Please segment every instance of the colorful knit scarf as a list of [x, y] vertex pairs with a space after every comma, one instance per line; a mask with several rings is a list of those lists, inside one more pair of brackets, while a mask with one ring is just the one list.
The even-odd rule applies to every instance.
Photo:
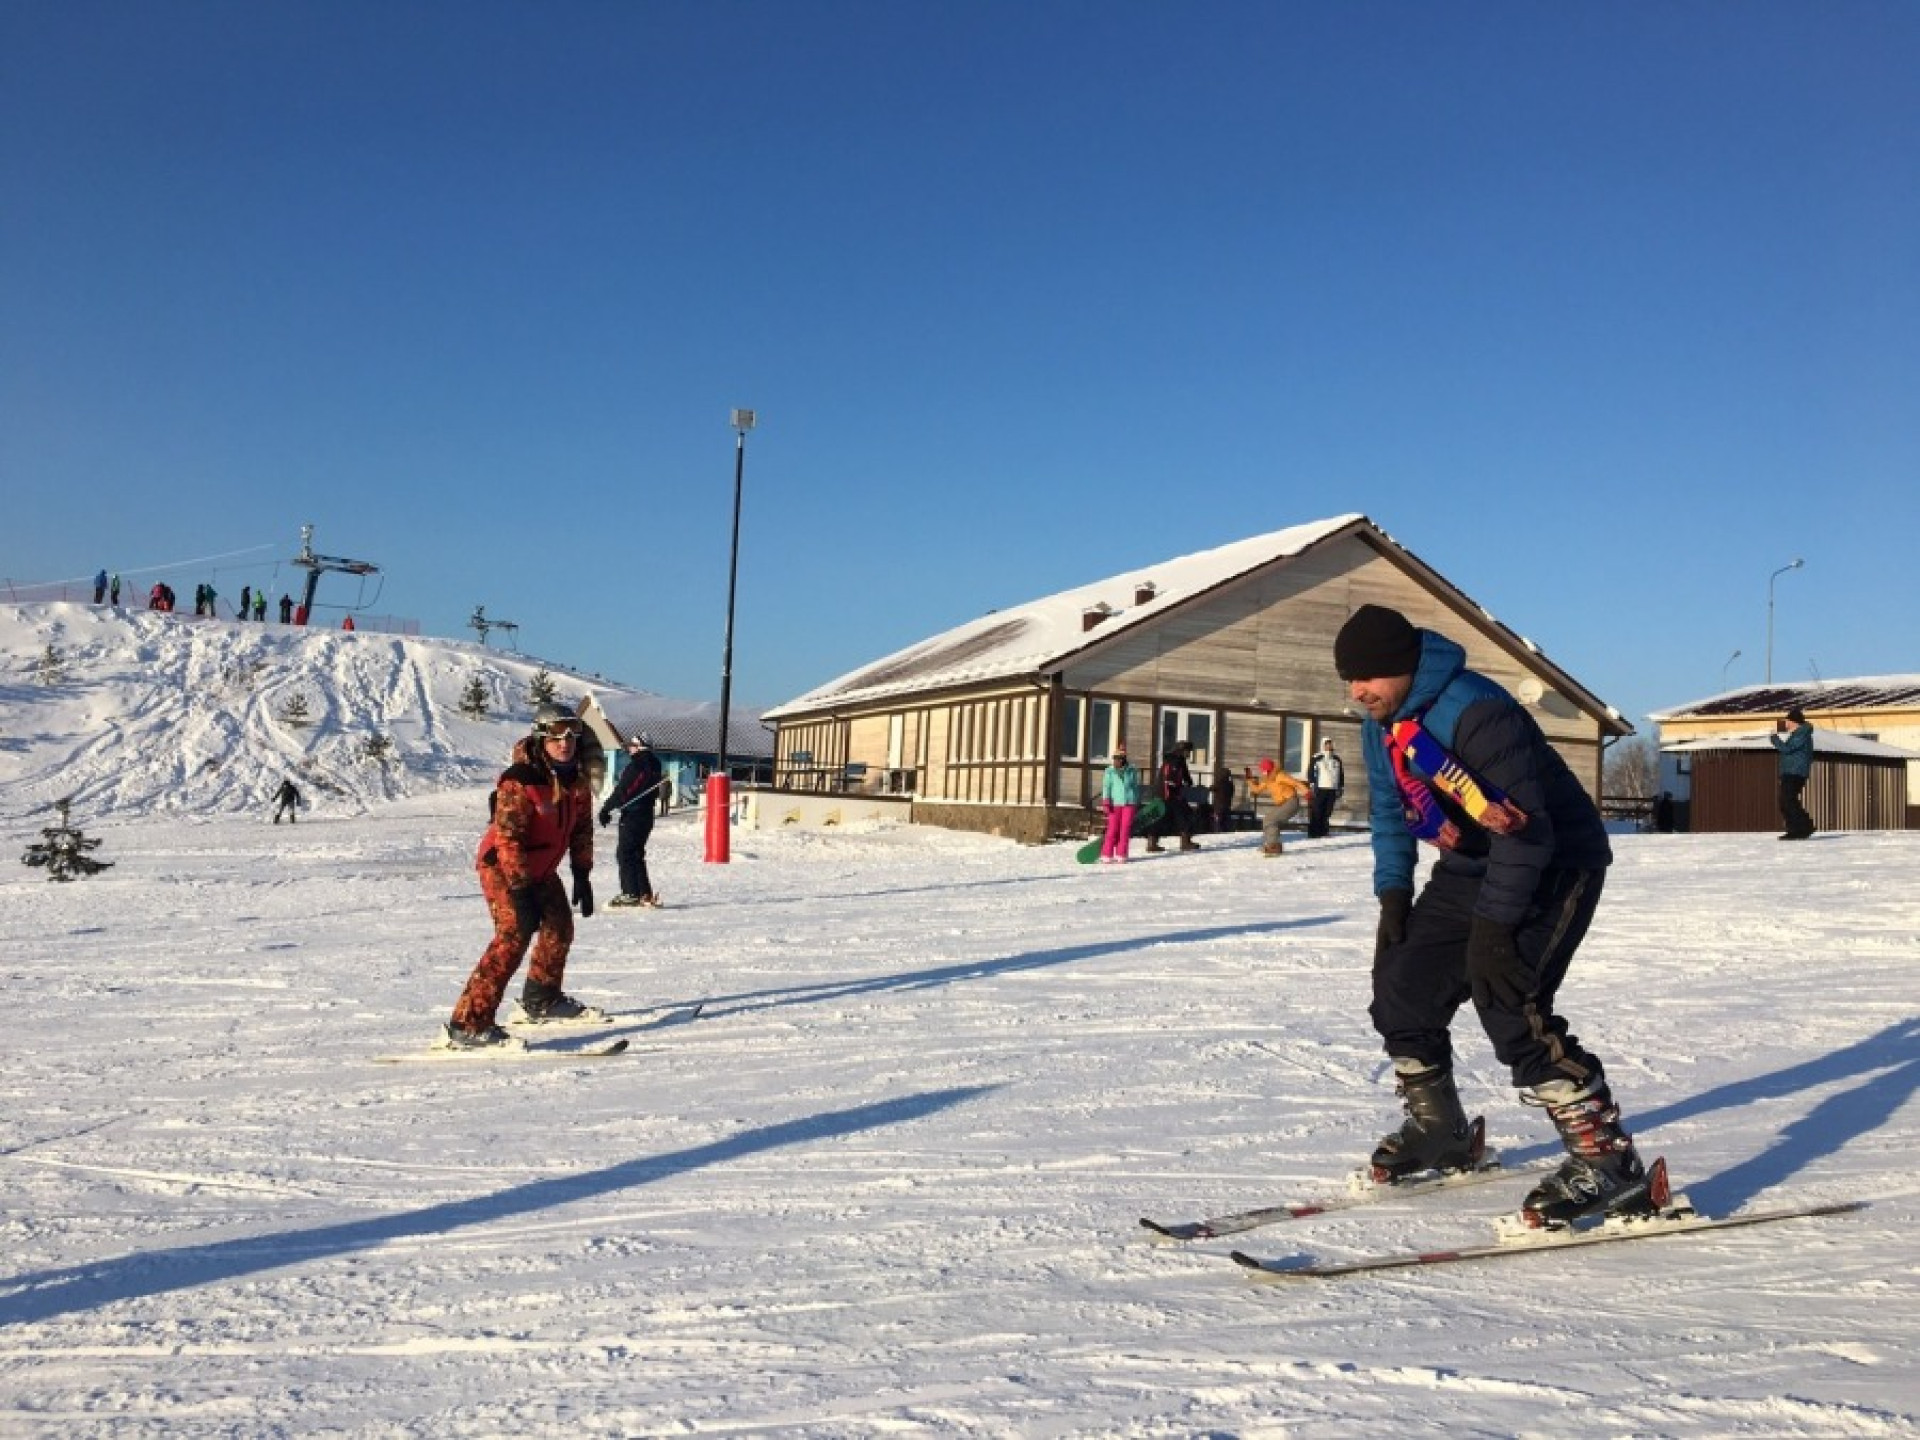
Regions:
[[1526, 813], [1494, 786], [1480, 778], [1447, 751], [1414, 717], [1392, 724], [1385, 733], [1386, 746], [1401, 794], [1406, 825], [1416, 839], [1428, 840], [1444, 851], [1458, 847], [1460, 830], [1444, 812], [1433, 792], [1437, 789], [1484, 829], [1499, 834], [1517, 834], [1527, 823]]

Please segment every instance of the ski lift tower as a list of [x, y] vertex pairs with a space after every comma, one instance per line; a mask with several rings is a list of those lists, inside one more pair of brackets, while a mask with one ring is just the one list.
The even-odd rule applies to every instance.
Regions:
[[302, 618], [311, 617], [317, 585], [321, 574], [330, 571], [358, 575], [363, 577], [379, 573], [379, 566], [371, 562], [315, 554], [312, 548], [313, 525], [309, 523], [301, 526], [302, 552], [290, 562], [309, 571], [299, 612]]

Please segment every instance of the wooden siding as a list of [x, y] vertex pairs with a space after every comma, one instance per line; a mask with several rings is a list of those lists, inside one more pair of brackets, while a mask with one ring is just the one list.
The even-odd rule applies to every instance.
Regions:
[[[1784, 823], [1778, 808], [1778, 762], [1772, 750], [1695, 751], [1691, 756], [1691, 795], [1686, 828], [1692, 833], [1746, 833], [1778, 831]], [[1801, 799], [1820, 831], [1908, 829], [1905, 762], [1889, 757], [1817, 757]]]

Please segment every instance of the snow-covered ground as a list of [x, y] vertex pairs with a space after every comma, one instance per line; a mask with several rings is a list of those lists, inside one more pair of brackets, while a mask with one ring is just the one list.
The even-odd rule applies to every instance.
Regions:
[[[1863, 1198], [1870, 1208], [1846, 1216], [1344, 1281], [1261, 1284], [1224, 1259], [1230, 1244], [1155, 1245], [1135, 1223], [1334, 1192], [1398, 1110], [1365, 1010], [1373, 914], [1364, 839], [1297, 840], [1275, 861], [1244, 835], [1114, 868], [1076, 866], [1072, 851], [901, 826], [735, 834], [732, 864], [702, 864], [697, 820], [670, 816], [656, 833], [653, 872], [670, 908], [581, 921], [568, 988], [617, 1011], [705, 1001], [697, 1023], [650, 1030], [643, 1015], [607, 1027], [634, 1044], [618, 1059], [377, 1062], [420, 1051], [445, 1015], [488, 933], [469, 863], [484, 813], [485, 781], [314, 808], [295, 827], [268, 825], [265, 809], [74, 808], [112, 870], [64, 885], [13, 859], [50, 819], [24, 805], [24, 769], [1, 785], [0, 964], [13, 1017], [0, 1048], [0, 1434], [29, 1436], [494, 1435], [1410, 1436], [1898, 1436], [1920, 1429], [1916, 1083], [1920, 1081], [1920, 834], [1843, 835], [1789, 847], [1766, 837], [1623, 837], [1598, 924], [1564, 993], [1580, 1034], [1603, 1055], [1638, 1135], [1705, 1211]], [[1256, 1231], [1237, 1243], [1273, 1256], [1473, 1242], [1525, 1187], [1518, 1179]], [[1468, 1021], [1462, 1090], [1512, 1162], [1550, 1154], [1546, 1121], [1518, 1104]], [[5, 692], [6, 735], [32, 737], [39, 687]]]

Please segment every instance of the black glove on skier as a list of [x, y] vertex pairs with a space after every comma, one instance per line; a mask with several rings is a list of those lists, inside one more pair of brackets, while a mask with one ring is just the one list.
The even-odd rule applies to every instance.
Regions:
[[1412, 904], [1412, 892], [1393, 888], [1380, 894], [1380, 914], [1376, 935], [1375, 960], [1376, 965], [1389, 946], [1400, 943], [1405, 939], [1407, 922]]
[[1482, 1008], [1497, 1005], [1516, 1011], [1523, 1007], [1532, 989], [1532, 975], [1517, 951], [1513, 928], [1476, 916], [1473, 921], [1467, 951], [1467, 973], [1476, 1006]]
[[538, 932], [541, 923], [542, 909], [537, 888], [532, 885], [524, 885], [510, 890], [510, 898], [517, 927], [523, 938], [530, 938]]
[[573, 902], [583, 918], [590, 917], [594, 911], [594, 898], [587, 871], [575, 865], [572, 870], [573, 888]]
[[599, 825], [604, 829], [610, 822], [610, 811], [607, 807], [602, 807], [598, 814]]

